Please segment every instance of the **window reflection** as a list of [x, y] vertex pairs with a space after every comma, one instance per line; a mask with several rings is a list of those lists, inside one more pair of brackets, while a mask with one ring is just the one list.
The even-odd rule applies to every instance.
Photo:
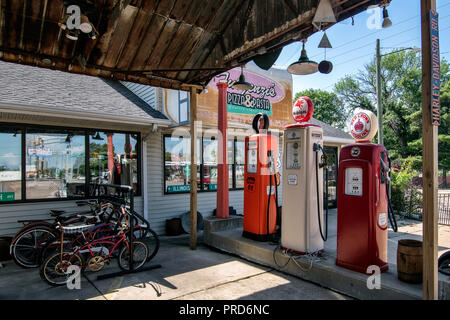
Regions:
[[[165, 192], [169, 193], [186, 192], [190, 191], [190, 139], [178, 137], [169, 137], [165, 136], [164, 141], [165, 151], [164, 155], [165, 167]], [[199, 191], [201, 187], [200, 172], [201, 168], [200, 163], [200, 157], [197, 158], [197, 188]], [[200, 148], [200, 139], [197, 139], [197, 155]]]
[[90, 182], [98, 184], [114, 184], [131, 186], [136, 193], [138, 192], [137, 188], [138, 180], [138, 163], [137, 144], [138, 138], [137, 134], [123, 133], [96, 132], [89, 135], [89, 155], [90, 177]]
[[1, 129], [0, 132], [0, 202], [8, 201], [21, 200], [21, 144], [22, 134], [20, 130], [8, 129]]
[[28, 130], [26, 137], [26, 193], [27, 199], [52, 198], [65, 198], [69, 196], [83, 196], [85, 187], [85, 138], [83, 134], [71, 132], [67, 133], [58, 133]]

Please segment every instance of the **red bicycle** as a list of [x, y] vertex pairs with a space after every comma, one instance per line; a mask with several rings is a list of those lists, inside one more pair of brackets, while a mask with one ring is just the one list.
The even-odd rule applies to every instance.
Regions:
[[[121, 270], [129, 270], [130, 254], [130, 244], [127, 237], [128, 225], [126, 218], [119, 228], [117, 234], [110, 235], [89, 241], [85, 234], [93, 225], [67, 226], [57, 226], [61, 229], [60, 249], [47, 257], [40, 267], [40, 275], [43, 280], [53, 286], [60, 286], [67, 283], [67, 278], [71, 273], [71, 266], [79, 267], [81, 272], [89, 271], [93, 272], [97, 272], [103, 269], [105, 264], [109, 264], [114, 252], [119, 248], [118, 261], [118, 265]], [[149, 255], [149, 251], [146, 243], [138, 240], [133, 240], [133, 260], [133, 269], [137, 270], [145, 264]], [[64, 246], [64, 233], [74, 234], [79, 233], [85, 239], [86, 243], [80, 246], [69, 249]]]

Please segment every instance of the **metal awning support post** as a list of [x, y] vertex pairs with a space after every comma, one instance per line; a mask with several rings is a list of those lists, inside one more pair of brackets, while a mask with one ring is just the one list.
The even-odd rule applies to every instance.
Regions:
[[430, 300], [434, 300], [438, 299], [438, 282], [437, 253], [438, 235], [437, 231], [438, 213], [437, 199], [438, 191], [438, 170], [437, 166], [438, 156], [438, 127], [432, 124], [432, 54], [431, 46], [432, 42], [431, 35], [430, 10], [436, 10], [436, 0], [421, 0], [421, 19], [422, 41], [422, 130], [423, 152], [423, 167], [422, 171], [423, 179], [423, 280], [423, 299]]

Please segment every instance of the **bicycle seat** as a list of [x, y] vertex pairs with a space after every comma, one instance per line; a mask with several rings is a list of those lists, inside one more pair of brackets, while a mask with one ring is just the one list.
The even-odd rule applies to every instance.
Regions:
[[53, 216], [58, 216], [65, 213], [65, 210], [52, 210], [54, 209], [50, 210], [50, 214]]
[[81, 233], [86, 231], [93, 226], [95, 225], [93, 224], [87, 224], [83, 225], [67, 226], [62, 226], [62, 229], [64, 233], [70, 234], [74, 234]]

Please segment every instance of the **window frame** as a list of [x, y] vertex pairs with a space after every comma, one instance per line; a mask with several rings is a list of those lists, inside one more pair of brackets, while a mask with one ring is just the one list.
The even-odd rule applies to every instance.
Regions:
[[[200, 184], [198, 187], [197, 193], [210, 193], [217, 192], [217, 190], [204, 190], [204, 142], [204, 136], [202, 135], [200, 140], [201, 154], [199, 155], [200, 159], [200, 163], [198, 166], [200, 169]], [[163, 150], [162, 154], [163, 168], [163, 176], [162, 174], [163, 182], [163, 194], [167, 195], [186, 194], [191, 192], [189, 191], [167, 192], [166, 178], [166, 162], [165, 157], [166, 147], [166, 143], [165, 139], [171, 137], [171, 134], [163, 134]], [[227, 190], [232, 191], [241, 191], [245, 188], [236, 188], [236, 142], [239, 140], [235, 136], [233, 140], [229, 139], [229, 141], [233, 141], [233, 163], [228, 163], [228, 166], [232, 165], [232, 171], [233, 175], [232, 180], [233, 181], [232, 186]], [[184, 137], [182, 139], [190, 139]]]
[[[1, 128], [14, 129], [18, 129], [22, 135], [21, 140], [21, 200], [5, 201], [0, 202], [0, 205], [26, 203], [52, 202], [81, 200], [95, 198], [90, 196], [86, 196], [90, 181], [90, 169], [89, 162], [90, 154], [89, 137], [92, 131], [98, 131], [106, 133], [133, 134], [137, 135], [136, 148], [137, 154], [137, 167], [138, 171], [137, 178], [137, 189], [134, 195], [138, 197], [142, 196], [142, 148], [141, 133], [137, 131], [114, 130], [97, 128], [95, 129], [75, 127], [57, 126], [22, 123], [16, 123], [0, 122]], [[62, 133], [69, 133], [72, 131], [76, 131], [82, 133], [85, 138], [85, 196], [76, 197], [56, 198], [28, 199], [26, 197], [26, 137], [29, 129], [36, 130], [49, 131], [53, 130]]]

